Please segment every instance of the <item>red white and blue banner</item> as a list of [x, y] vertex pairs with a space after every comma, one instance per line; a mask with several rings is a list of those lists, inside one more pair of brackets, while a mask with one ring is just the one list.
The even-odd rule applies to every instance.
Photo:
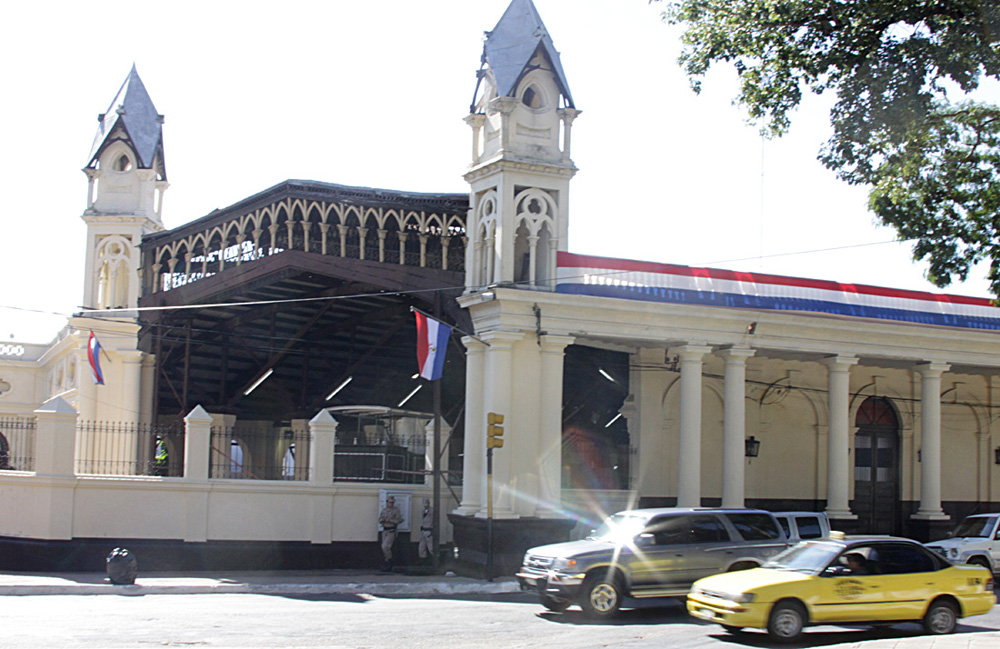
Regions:
[[100, 361], [101, 345], [93, 332], [91, 330], [88, 345], [88, 359], [92, 371], [95, 384], [104, 385], [103, 374], [100, 365]]
[[693, 267], [589, 256], [558, 252], [557, 292], [562, 293], [703, 306], [820, 313], [843, 316], [901, 321], [921, 324], [987, 330], [1000, 330], [1000, 310], [988, 299], [923, 292], [756, 273]]
[[420, 375], [427, 380], [441, 379], [451, 327], [425, 315], [418, 311], [413, 311], [416, 318], [417, 336], [417, 358]]

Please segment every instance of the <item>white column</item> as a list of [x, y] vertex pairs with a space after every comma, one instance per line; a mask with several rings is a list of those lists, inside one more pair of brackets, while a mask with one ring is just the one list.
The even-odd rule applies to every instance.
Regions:
[[123, 378], [121, 410], [121, 421], [137, 422], [141, 420], [141, 395], [142, 365], [145, 353], [135, 350], [116, 351], [117, 356], [121, 359], [123, 367], [122, 374]]
[[[483, 334], [481, 338], [489, 345], [485, 355], [484, 389], [483, 395], [484, 412], [479, 423], [482, 431], [481, 445], [485, 462], [485, 417], [490, 412], [503, 415], [505, 419], [505, 447], [493, 451], [493, 518], [515, 518], [512, 473], [511, 453], [513, 444], [509, 439], [512, 434], [529, 434], [529, 431], [512, 431], [512, 384], [513, 348], [515, 343], [523, 338], [523, 334], [517, 332], [496, 331]], [[488, 516], [485, 483], [482, 495], [483, 508], [478, 516]]]
[[546, 335], [541, 337], [541, 408], [539, 424], [539, 452], [537, 462], [537, 470], [539, 478], [539, 496], [535, 515], [539, 517], [561, 517], [561, 474], [563, 379], [563, 365], [566, 346], [574, 342], [573, 337]]
[[678, 468], [678, 507], [697, 507], [701, 505], [701, 441], [702, 381], [703, 356], [712, 350], [706, 346], [687, 345], [677, 349], [681, 368], [680, 387], [680, 426]]
[[919, 365], [915, 368], [921, 375], [921, 498], [918, 512], [912, 517], [927, 520], [948, 518], [941, 508], [941, 375], [951, 367], [943, 363], [928, 363]]
[[754, 355], [755, 350], [743, 348], [731, 348], [720, 351], [718, 355], [725, 359], [724, 387], [723, 464], [722, 507], [744, 507], [745, 495], [745, 393], [746, 359]]
[[212, 418], [201, 405], [197, 405], [184, 419], [185, 424], [184, 479], [204, 481], [208, 479], [210, 456], [210, 441]]
[[334, 481], [335, 443], [338, 423], [326, 409], [322, 409], [309, 423], [310, 440], [309, 447], [309, 483], [329, 485]]
[[463, 485], [461, 505], [453, 512], [458, 515], [475, 515], [482, 509], [485, 503], [481, 496], [485, 491], [486, 474], [485, 453], [485, 411], [483, 407], [483, 386], [486, 346], [470, 336], [466, 336], [461, 339], [466, 348], [466, 397], [463, 462]]
[[822, 360], [828, 366], [828, 417], [829, 423], [828, 446], [827, 506], [825, 510], [829, 517], [835, 519], [855, 519], [849, 508], [849, 473], [850, 469], [848, 456], [849, 438], [849, 368], [859, 362], [855, 356], [833, 356]]

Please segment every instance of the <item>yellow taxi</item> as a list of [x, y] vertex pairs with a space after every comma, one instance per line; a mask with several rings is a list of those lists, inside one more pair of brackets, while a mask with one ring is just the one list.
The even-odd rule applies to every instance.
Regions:
[[727, 632], [736, 633], [745, 628], [766, 629], [773, 640], [790, 643], [799, 638], [805, 626], [824, 624], [887, 624], [909, 621], [922, 621], [926, 633], [945, 634], [954, 632], [959, 618], [987, 613], [996, 604], [991, 571], [977, 565], [954, 565], [912, 540], [892, 537], [848, 537], [834, 532], [829, 538], [804, 541], [786, 550], [758, 568], [714, 575], [694, 582], [687, 598], [687, 610], [695, 617], [720, 624]]

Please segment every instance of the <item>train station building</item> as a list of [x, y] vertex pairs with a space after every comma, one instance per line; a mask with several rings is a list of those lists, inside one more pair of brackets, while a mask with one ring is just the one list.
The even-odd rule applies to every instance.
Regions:
[[[433, 473], [441, 477], [437, 538], [460, 566], [483, 566], [487, 517], [495, 526], [501, 568], [518, 561], [526, 545], [583, 534], [607, 513], [638, 506], [716, 506], [825, 511], [839, 530], [937, 538], [961, 516], [1000, 507], [1000, 315], [989, 300], [871, 286], [574, 254], [570, 246], [573, 129], [585, 128], [554, 42], [531, 0], [513, 0], [485, 41], [481, 70], [469, 69], [476, 96], [466, 121], [471, 143], [466, 193], [417, 193], [291, 179], [170, 230], [161, 217], [169, 196], [161, 117], [134, 67], [100, 120], [84, 169], [89, 189], [82, 217], [87, 227], [82, 309], [50, 345], [9, 344], [0, 360], [0, 497], [6, 504], [0, 535], [7, 557], [54, 566], [88, 567], [83, 550], [125, 544], [157, 550], [166, 566], [338, 567], [380, 562], [376, 513], [388, 494], [403, 500], [409, 540], [418, 540], [419, 502], [435, 493]], [[413, 309], [453, 326], [440, 381], [418, 376]], [[488, 414], [504, 415], [504, 443], [486, 463]]]

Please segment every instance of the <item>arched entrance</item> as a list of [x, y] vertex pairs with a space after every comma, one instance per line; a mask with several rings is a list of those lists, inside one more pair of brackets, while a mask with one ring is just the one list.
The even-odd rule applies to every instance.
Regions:
[[855, 424], [858, 429], [855, 436], [854, 467], [855, 491], [853, 511], [858, 517], [859, 531], [876, 534], [897, 534], [899, 530], [899, 429], [895, 410], [887, 398], [870, 397], [863, 402], [857, 413]]

